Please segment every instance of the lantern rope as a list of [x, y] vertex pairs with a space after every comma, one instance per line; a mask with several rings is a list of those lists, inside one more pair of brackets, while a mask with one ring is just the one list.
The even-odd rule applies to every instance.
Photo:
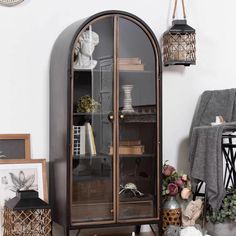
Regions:
[[[182, 0], [182, 8], [184, 20], [186, 17], [186, 13], [184, 0]], [[173, 13], [173, 14], [172, 18], [175, 19], [176, 10], [177, 8], [177, 4], [178, 0], [175, 0], [174, 8]]]

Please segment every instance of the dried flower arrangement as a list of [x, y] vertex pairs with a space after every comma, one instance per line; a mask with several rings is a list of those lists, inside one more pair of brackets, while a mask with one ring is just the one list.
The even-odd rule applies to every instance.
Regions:
[[164, 197], [167, 196], [176, 196], [179, 192], [182, 199], [187, 199], [190, 197], [191, 193], [191, 188], [189, 179], [187, 175], [177, 172], [175, 168], [167, 163], [169, 161], [166, 161], [163, 166], [162, 169], [162, 194]]

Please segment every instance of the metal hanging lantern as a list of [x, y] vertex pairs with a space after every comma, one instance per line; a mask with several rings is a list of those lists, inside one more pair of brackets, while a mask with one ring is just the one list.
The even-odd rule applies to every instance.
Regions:
[[33, 190], [29, 190], [25, 191], [17, 191], [16, 197], [10, 200], [5, 204], [4, 213], [4, 231], [3, 236], [17, 236], [21, 235], [28, 236], [51, 236], [52, 230], [51, 209], [47, 203], [38, 198], [38, 192]]
[[196, 63], [196, 57], [195, 36], [195, 29], [194, 29], [188, 25], [187, 24], [185, 9], [184, 0], [182, 0], [182, 6], [184, 19], [180, 20], [175, 20], [175, 16], [177, 4], [177, 0], [175, 0], [174, 10], [173, 15], [172, 27], [167, 31], [164, 33], [163, 38], [163, 52], [164, 64], [165, 66], [174, 65], [182, 65], [186, 66], [195, 65]]

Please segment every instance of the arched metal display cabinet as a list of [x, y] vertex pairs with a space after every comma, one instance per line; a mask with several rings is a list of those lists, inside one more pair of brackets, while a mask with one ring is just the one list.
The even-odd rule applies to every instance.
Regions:
[[76, 22], [64, 30], [56, 41], [51, 54], [50, 81], [50, 198], [53, 209], [53, 220], [64, 227], [65, 235], [69, 235], [70, 230], [78, 230], [82, 228], [124, 225], [160, 224], [161, 202], [161, 189], [162, 141], [161, 108], [162, 96], [161, 87], [162, 65], [160, 48], [155, 36], [147, 24], [137, 17], [129, 13], [120, 11], [106, 11]]

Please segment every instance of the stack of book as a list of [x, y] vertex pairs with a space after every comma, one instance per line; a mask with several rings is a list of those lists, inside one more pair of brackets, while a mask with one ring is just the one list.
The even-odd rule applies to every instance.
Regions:
[[[144, 152], [144, 145], [141, 145], [141, 141], [139, 140], [128, 140], [126, 141], [120, 141], [120, 143], [118, 151], [120, 155], [142, 155]], [[112, 155], [113, 155], [113, 146], [110, 146], [110, 149], [109, 154]]]
[[118, 67], [120, 71], [144, 71], [144, 64], [142, 64], [141, 59], [137, 57], [133, 58], [118, 58]]
[[93, 131], [91, 124], [88, 122], [87, 122], [82, 126], [73, 126], [73, 149], [74, 155], [82, 155], [87, 154], [96, 155], [96, 148]]

